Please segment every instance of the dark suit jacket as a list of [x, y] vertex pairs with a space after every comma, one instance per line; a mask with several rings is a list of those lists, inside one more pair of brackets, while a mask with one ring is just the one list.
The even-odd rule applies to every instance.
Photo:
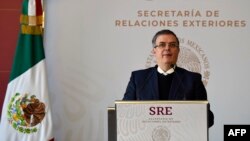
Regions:
[[[170, 89], [169, 96], [168, 100], [207, 100], [207, 95], [206, 90], [201, 80], [201, 75], [198, 73], [191, 72], [179, 67], [175, 67], [175, 69], [171, 87]], [[157, 70], [157, 66], [146, 69], [134, 71], [132, 74], [125, 93], [124, 96], [123, 100], [160, 100], [159, 98], [158, 81]], [[210, 107], [209, 110], [209, 114], [208, 112], [209, 118], [209, 122], [208, 124], [210, 128], [214, 123], [214, 118], [213, 114], [210, 110]]]

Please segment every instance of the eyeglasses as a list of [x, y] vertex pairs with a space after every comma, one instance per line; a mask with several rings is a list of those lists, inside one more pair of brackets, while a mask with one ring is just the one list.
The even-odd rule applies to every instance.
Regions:
[[179, 47], [179, 45], [175, 42], [165, 43], [167, 42], [162, 42], [158, 45], [154, 46], [154, 48], [158, 47], [161, 48], [165, 48], [167, 46], [171, 48]]

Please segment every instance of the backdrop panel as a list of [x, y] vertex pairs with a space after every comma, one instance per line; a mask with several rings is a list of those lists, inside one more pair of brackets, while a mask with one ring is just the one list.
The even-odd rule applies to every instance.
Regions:
[[214, 113], [215, 117], [215, 123], [213, 127], [209, 129], [209, 136], [212, 141], [223, 141], [223, 124], [250, 124], [250, 114], [245, 107], [250, 107], [248, 100], [250, 88], [248, 82], [250, 78], [247, 74], [250, 70], [249, 62], [250, 58], [249, 40], [250, 32], [249, 22], [250, 18], [250, 1], [246, 0], [233, 1], [223, 0], [211, 0], [207, 1], [195, 0], [178, 0], [174, 1], [170, 0], [107, 0], [103, 1], [97, 0], [65, 0], [55, 1], [45, 0], [46, 11], [45, 34], [45, 47], [48, 67], [49, 83], [49, 88], [52, 98], [51, 98], [56, 138], [61, 141], [75, 140], [94, 141], [98, 141], [107, 140], [107, 107], [114, 106], [113, 102], [122, 98], [130, 76], [131, 71], [156, 65], [151, 53], [152, 48], [151, 44], [151, 40], [156, 31], [163, 29], [171, 29], [177, 34], [181, 42], [181, 55], [178, 61], [178, 65], [201, 73], [208, 93], [208, 98], [211, 104], [211, 109]]

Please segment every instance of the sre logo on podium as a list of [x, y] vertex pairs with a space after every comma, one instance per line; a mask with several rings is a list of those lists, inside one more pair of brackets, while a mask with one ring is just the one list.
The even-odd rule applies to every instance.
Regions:
[[224, 125], [224, 141], [250, 141], [249, 133], [250, 131], [250, 125]]

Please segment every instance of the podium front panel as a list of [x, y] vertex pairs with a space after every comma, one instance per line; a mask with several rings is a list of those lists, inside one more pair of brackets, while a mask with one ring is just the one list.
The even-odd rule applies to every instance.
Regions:
[[117, 130], [117, 141], [207, 141], [208, 139], [207, 109], [208, 103], [207, 101], [116, 101], [116, 116], [117, 124], [116, 122]]

